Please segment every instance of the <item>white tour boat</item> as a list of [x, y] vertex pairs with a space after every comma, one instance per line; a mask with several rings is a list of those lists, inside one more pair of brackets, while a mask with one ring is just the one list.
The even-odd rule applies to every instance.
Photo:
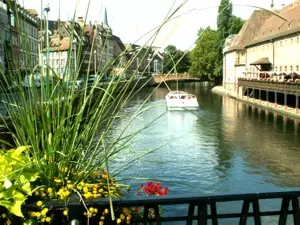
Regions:
[[197, 110], [199, 109], [199, 105], [197, 101], [197, 97], [194, 95], [181, 91], [170, 91], [165, 97], [168, 110]]

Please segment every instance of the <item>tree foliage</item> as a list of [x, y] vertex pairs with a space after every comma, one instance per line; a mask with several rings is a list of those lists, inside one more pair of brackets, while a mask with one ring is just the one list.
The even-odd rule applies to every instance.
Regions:
[[219, 73], [216, 63], [217, 63], [216, 59], [218, 58], [218, 51], [219, 35], [218, 31], [214, 30], [210, 28], [207, 28], [206, 30], [201, 33], [199, 38], [194, 49], [192, 50], [191, 55], [191, 66], [189, 72], [194, 76], [200, 77], [204, 80], [208, 79], [211, 80], [215, 80], [217, 76], [218, 78]]
[[238, 34], [241, 29], [243, 26], [245, 22], [245, 21], [240, 18], [236, 16], [232, 16], [232, 20], [230, 30], [230, 34]]
[[163, 52], [164, 57], [163, 61], [164, 67], [164, 72], [169, 73], [167, 72], [183, 73], [188, 71], [190, 66], [189, 53], [190, 52], [185, 52], [178, 49], [173, 45], [168, 45], [164, 50], [164, 54]]
[[217, 23], [217, 27], [220, 35], [221, 35], [221, 39], [223, 39], [223, 43], [230, 34], [231, 27], [232, 21], [232, 2], [231, 4], [230, 0], [221, 0], [221, 2], [218, 9]]

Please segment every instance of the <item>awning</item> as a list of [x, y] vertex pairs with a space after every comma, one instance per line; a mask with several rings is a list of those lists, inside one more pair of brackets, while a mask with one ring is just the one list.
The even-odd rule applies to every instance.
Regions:
[[251, 65], [271, 65], [271, 63], [268, 58], [269, 57], [265, 57], [263, 58], [262, 58], [252, 63], [249, 64]]

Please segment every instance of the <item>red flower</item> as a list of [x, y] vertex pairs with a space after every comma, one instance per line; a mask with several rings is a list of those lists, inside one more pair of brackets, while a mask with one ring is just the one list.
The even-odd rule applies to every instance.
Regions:
[[156, 195], [163, 196], [167, 195], [168, 191], [168, 187], [164, 187], [158, 182], [155, 183], [151, 182], [147, 182], [146, 185], [141, 184], [140, 186], [142, 191], [144, 192], [148, 195], [151, 195], [158, 196]]

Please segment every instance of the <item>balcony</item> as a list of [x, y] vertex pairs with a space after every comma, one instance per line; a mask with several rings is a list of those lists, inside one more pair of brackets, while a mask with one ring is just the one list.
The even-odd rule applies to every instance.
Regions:
[[270, 91], [271, 92], [278, 92], [290, 94], [295, 95], [300, 95], [300, 77], [297, 72], [292, 72], [289, 74], [283, 73], [275, 74], [274, 72], [266, 71], [261, 71], [259, 72], [246, 72], [246, 77], [239, 78], [238, 81], [238, 86], [260, 90]]

